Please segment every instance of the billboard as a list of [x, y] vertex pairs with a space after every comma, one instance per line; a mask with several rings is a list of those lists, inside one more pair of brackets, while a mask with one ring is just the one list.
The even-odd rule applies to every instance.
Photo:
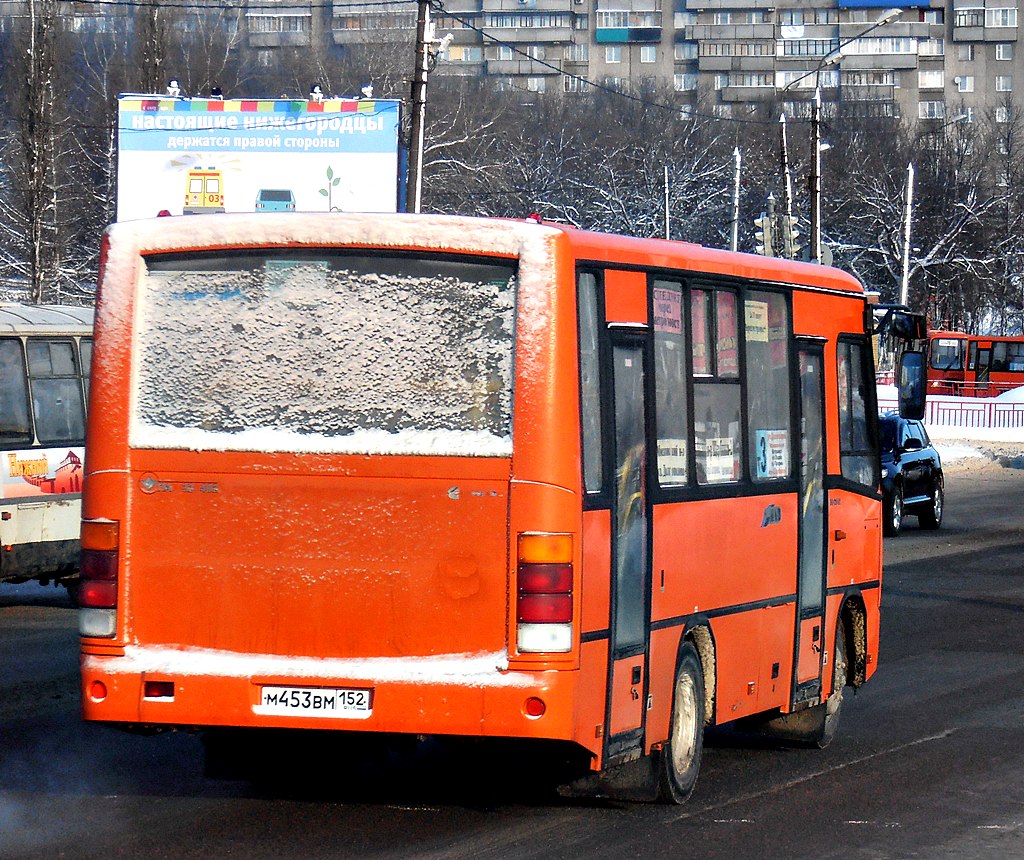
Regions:
[[392, 212], [399, 210], [400, 190], [399, 150], [400, 100], [329, 99], [321, 102], [287, 99], [228, 100], [123, 94], [118, 101], [118, 154], [117, 221], [158, 216], [220, 212], [295, 211]]

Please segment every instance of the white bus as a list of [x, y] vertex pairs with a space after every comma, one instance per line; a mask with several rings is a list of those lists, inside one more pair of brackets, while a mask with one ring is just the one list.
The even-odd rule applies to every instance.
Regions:
[[0, 583], [33, 581], [66, 585], [74, 598], [77, 581], [86, 409], [92, 348], [93, 309], [64, 306], [42, 306], [1, 303], [0, 308], [0, 564]]

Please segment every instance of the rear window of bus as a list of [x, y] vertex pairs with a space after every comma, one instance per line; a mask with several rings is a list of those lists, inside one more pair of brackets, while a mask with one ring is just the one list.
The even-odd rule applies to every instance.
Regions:
[[341, 251], [262, 250], [147, 256], [140, 286], [135, 348], [136, 396], [131, 441], [135, 447], [359, 453], [507, 456], [511, 451], [515, 262], [450, 256], [352, 254]]

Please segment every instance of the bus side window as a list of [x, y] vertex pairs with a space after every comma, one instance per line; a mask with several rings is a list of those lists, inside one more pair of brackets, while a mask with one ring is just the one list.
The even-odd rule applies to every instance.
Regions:
[[841, 470], [843, 478], [874, 488], [878, 482], [877, 471], [879, 463], [869, 429], [867, 412], [866, 381], [869, 377], [866, 371], [867, 352], [862, 342], [840, 341], [837, 348]]
[[92, 347], [93, 343], [92, 338], [82, 338], [80, 341], [80, 351], [83, 383], [86, 400], [88, 402], [91, 378]]
[[738, 481], [743, 475], [743, 455], [741, 437], [741, 394], [736, 311], [736, 294], [728, 291], [693, 290], [692, 295], [694, 366], [694, 403], [693, 422], [697, 461], [697, 479], [700, 484], [714, 484]]
[[83, 393], [73, 343], [69, 340], [50, 340], [39, 338], [29, 338], [28, 343], [29, 374], [37, 439], [42, 444], [59, 444], [81, 442], [85, 435]]
[[585, 493], [601, 492], [604, 484], [604, 471], [602, 459], [602, 424], [600, 386], [600, 361], [599, 342], [600, 320], [598, 304], [597, 281], [595, 274], [584, 272], [579, 274], [578, 283], [579, 331], [582, 446]]
[[681, 284], [667, 281], [655, 280], [653, 286], [655, 413], [657, 432], [657, 473], [660, 486], [686, 486], [689, 474], [688, 463], [687, 350], [683, 320], [683, 293]]
[[780, 294], [752, 291], [747, 294], [744, 304], [747, 391], [748, 399], [748, 455], [751, 466], [751, 476], [755, 482], [784, 479], [791, 476], [791, 430], [789, 352], [789, 316], [785, 297]]
[[0, 343], [0, 444], [6, 447], [31, 444], [33, 440], [28, 407], [28, 393], [22, 344], [19, 338], [1, 338]]

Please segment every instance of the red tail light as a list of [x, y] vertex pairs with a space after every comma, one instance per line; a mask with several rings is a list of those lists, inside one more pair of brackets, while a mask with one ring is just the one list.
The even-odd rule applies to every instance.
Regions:
[[572, 537], [566, 534], [520, 534], [518, 548], [516, 617], [517, 623], [517, 647], [520, 652], [568, 652], [572, 645], [573, 594]]

